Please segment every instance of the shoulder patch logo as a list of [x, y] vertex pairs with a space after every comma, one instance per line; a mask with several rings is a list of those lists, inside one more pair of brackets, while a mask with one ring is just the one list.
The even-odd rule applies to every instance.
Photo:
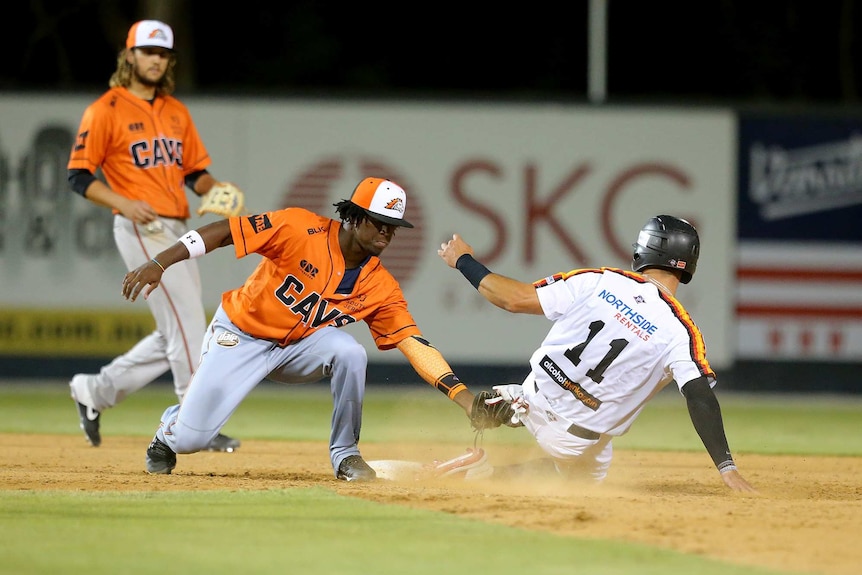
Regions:
[[535, 281], [533, 284], [535, 288], [544, 287], [552, 284], [564, 279], [563, 274], [554, 274], [554, 275], [546, 277], [540, 280]]
[[233, 347], [239, 344], [239, 338], [237, 334], [230, 332], [225, 331], [219, 334], [216, 340], [217, 344], [223, 347]]
[[255, 233], [259, 233], [266, 230], [271, 228], [272, 226], [271, 222], [266, 214], [257, 214], [257, 215], [248, 216], [248, 220]]
[[76, 143], [74, 147], [74, 151], [78, 151], [82, 150], [86, 148], [86, 141], [89, 135], [89, 130], [87, 130], [78, 134]]

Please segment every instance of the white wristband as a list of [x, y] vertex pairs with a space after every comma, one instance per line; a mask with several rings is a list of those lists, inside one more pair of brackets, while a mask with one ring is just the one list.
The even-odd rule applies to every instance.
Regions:
[[179, 241], [185, 245], [189, 253], [189, 257], [190, 259], [202, 256], [206, 253], [206, 246], [201, 236], [196, 230], [192, 230], [181, 237]]

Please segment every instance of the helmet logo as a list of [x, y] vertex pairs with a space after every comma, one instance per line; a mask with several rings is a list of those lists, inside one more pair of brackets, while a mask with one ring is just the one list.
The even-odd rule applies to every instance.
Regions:
[[685, 269], [686, 267], [686, 262], [681, 260], [671, 259], [669, 263], [673, 267], [679, 269]]

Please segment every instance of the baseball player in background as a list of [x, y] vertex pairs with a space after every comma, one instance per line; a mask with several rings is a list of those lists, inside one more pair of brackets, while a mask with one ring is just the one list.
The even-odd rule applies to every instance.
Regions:
[[373, 177], [362, 179], [348, 199], [335, 204], [340, 221], [296, 207], [214, 222], [186, 234], [176, 243], [125, 276], [122, 294], [133, 302], [140, 293], [152, 297], [173, 266], [231, 244], [238, 259], [254, 252], [263, 258], [244, 285], [224, 293], [220, 305], [208, 329], [201, 351], [201, 361], [182, 404], [167, 408], [145, 456], [148, 473], [169, 475], [176, 465], [176, 454], [195, 453], [207, 445], [254, 387], [264, 380], [298, 384], [329, 378], [334, 405], [331, 423], [330, 458], [336, 479], [351, 481], [371, 481], [377, 474], [361, 457], [359, 447], [367, 362], [366, 349], [341, 327], [360, 321], [365, 321], [379, 350], [399, 349], [425, 381], [442, 392], [470, 415], [473, 397], [440, 353], [421, 335], [398, 283], [378, 259], [399, 228], [413, 227], [404, 217], [407, 199], [404, 190], [392, 181]]
[[[186, 220], [191, 216], [184, 186], [203, 196], [218, 182], [207, 170], [211, 161], [187, 108], [171, 95], [175, 87], [174, 69], [176, 62], [173, 31], [166, 23], [146, 19], [131, 26], [124, 49], [119, 53], [116, 70], [110, 79], [110, 89], [85, 109], [68, 164], [70, 188], [90, 201], [112, 209], [114, 216], [114, 241], [129, 271], [150, 260], [153, 255], [174, 243], [188, 231]], [[102, 367], [99, 374], [76, 374], [70, 382], [72, 399], [76, 402], [82, 430], [93, 447], [101, 444], [100, 414], [170, 370], [176, 395], [182, 401], [199, 359], [199, 352], [206, 325], [199, 272], [196, 262], [189, 261], [176, 266], [162, 279], [162, 290], [146, 301], [157, 325], [155, 331], [137, 343], [132, 349]], [[210, 437], [209, 450], [232, 451], [240, 446], [238, 440], [222, 435]], [[107, 183], [95, 176], [100, 168]]]
[[[472, 248], [457, 233], [437, 252], [448, 265], [459, 270], [487, 301], [511, 313], [542, 314], [554, 323], [542, 343], [530, 358], [531, 371], [523, 383], [495, 386], [496, 395], [485, 402], [505, 401], [513, 407], [512, 421], [495, 423], [519, 423], [526, 427], [548, 455], [555, 471], [566, 477], [586, 477], [599, 482], [606, 477], [612, 458], [612, 439], [627, 432], [648, 401], [674, 380], [687, 403], [691, 420], [727, 488], [750, 493], [755, 489], [739, 474], [728, 446], [719, 404], [712, 389], [717, 379], [707, 360], [702, 334], [675, 296], [679, 283], [688, 284], [695, 272], [701, 246], [697, 232], [689, 222], [667, 214], [649, 218], [633, 245], [632, 272], [616, 268], [580, 269], [554, 275], [528, 284], [492, 272], [474, 258]], [[535, 471], [530, 464], [495, 468], [494, 476], [510, 476]]]

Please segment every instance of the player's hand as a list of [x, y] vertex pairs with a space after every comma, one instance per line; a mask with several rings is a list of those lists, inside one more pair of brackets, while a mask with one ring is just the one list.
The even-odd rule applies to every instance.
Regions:
[[140, 200], [130, 200], [119, 208], [122, 215], [128, 219], [138, 224], [146, 224], [158, 219], [158, 214], [147, 202]]
[[486, 401], [487, 405], [503, 401], [510, 404], [513, 412], [510, 422], [505, 423], [511, 427], [520, 426], [522, 419], [525, 419], [525, 415], [529, 410], [529, 405], [524, 396], [522, 385], [514, 383], [494, 386], [491, 389], [499, 395]]
[[720, 474], [726, 486], [735, 491], [742, 492], [757, 493], [757, 490], [746, 481], [737, 470], [733, 469]]
[[144, 300], [148, 298], [151, 292], [159, 286], [162, 275], [165, 271], [152, 260], [125, 274], [122, 286], [122, 294], [128, 300], [135, 301], [143, 289]]
[[472, 255], [473, 251], [472, 247], [468, 244], [457, 234], [453, 234], [452, 239], [441, 244], [441, 249], [438, 250], [438, 254], [450, 267], [455, 268], [458, 258], [466, 253]]

